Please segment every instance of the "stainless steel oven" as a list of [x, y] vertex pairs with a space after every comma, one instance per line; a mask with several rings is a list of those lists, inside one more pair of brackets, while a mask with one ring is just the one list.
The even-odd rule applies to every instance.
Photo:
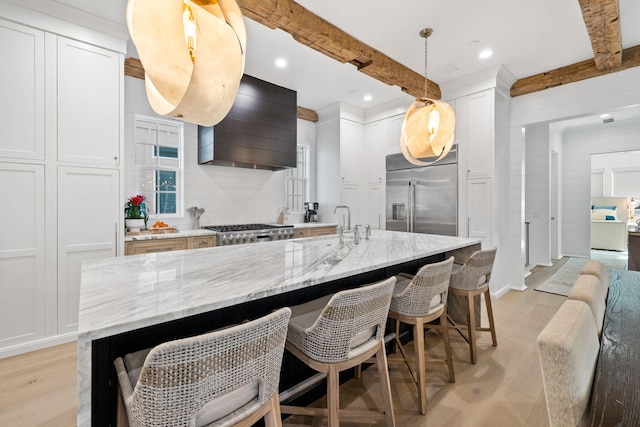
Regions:
[[294, 232], [293, 225], [277, 225], [256, 223], [258, 224], [215, 225], [211, 226], [203, 226], [203, 228], [217, 232], [217, 245], [231, 245], [290, 239], [294, 237]]

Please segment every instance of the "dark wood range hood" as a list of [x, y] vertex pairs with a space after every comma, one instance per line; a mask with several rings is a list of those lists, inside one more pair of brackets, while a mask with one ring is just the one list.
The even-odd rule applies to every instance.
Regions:
[[260, 169], [279, 170], [296, 167], [297, 123], [297, 95], [295, 91], [278, 86], [244, 74], [236, 99], [228, 115], [218, 124], [212, 127], [198, 126], [198, 163], [203, 164]]

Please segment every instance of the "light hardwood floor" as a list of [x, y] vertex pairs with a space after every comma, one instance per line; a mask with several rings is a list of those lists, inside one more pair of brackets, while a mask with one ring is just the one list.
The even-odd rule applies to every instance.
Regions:
[[[524, 292], [512, 291], [494, 302], [494, 314], [497, 328], [498, 346], [492, 348], [490, 333], [478, 333], [478, 365], [472, 365], [469, 361], [468, 344], [453, 330], [451, 334], [457, 383], [449, 383], [445, 365], [428, 368], [427, 382], [429, 402], [427, 415], [419, 415], [417, 408], [417, 394], [407, 368], [402, 365], [390, 365], [390, 371], [397, 426], [496, 426], [548, 426], [542, 381], [536, 345], [536, 337], [566, 297], [536, 291], [532, 288], [541, 282], [567, 260], [563, 258], [553, 267], [540, 269], [527, 278], [528, 289]], [[0, 360], [0, 426], [74, 426], [76, 421], [76, 343], [70, 343], [30, 353]], [[359, 380], [350, 380], [340, 388], [341, 406], [353, 409], [374, 409], [382, 406], [376, 369], [366, 369]], [[294, 416], [284, 421], [285, 426], [326, 426], [326, 419]], [[440, 337], [430, 332], [425, 342], [433, 354], [441, 358], [444, 352]], [[357, 423], [341, 423], [345, 426], [383, 426], [385, 422], [364, 420]]]

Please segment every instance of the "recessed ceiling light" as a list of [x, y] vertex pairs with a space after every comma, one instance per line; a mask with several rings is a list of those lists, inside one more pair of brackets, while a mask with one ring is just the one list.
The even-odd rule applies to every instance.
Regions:
[[601, 115], [600, 114], [600, 118], [602, 118], [602, 119], [610, 117], [610, 114], [606, 113]]
[[366, 101], [370, 101], [372, 100], [372, 96], [370, 95], [364, 95], [363, 100]]
[[287, 63], [285, 59], [279, 58], [280, 59], [276, 59], [275, 64], [278, 68], [283, 68], [287, 66]]
[[480, 59], [486, 59], [492, 56], [493, 55], [493, 51], [489, 49], [486, 49], [482, 51], [478, 55]]

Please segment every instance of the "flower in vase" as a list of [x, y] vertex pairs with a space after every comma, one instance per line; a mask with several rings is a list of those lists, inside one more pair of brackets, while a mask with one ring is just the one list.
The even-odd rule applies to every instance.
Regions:
[[141, 195], [136, 195], [129, 198], [125, 205], [125, 219], [144, 219], [145, 223], [148, 218], [144, 201], [145, 201], [145, 196]]

